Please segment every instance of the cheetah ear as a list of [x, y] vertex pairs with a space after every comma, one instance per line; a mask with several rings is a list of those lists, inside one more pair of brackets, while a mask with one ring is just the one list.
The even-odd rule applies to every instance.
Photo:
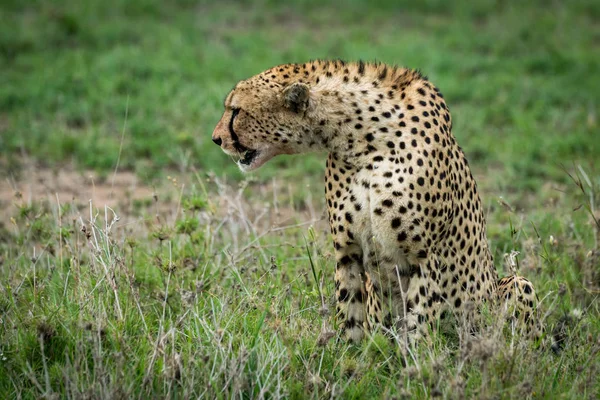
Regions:
[[296, 82], [289, 85], [283, 91], [283, 96], [285, 107], [297, 113], [302, 113], [306, 111], [308, 107], [309, 103], [310, 92], [310, 88], [307, 84], [303, 83]]

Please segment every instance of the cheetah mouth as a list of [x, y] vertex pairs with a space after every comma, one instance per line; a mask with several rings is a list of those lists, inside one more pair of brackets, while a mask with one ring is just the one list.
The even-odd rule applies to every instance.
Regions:
[[238, 164], [246, 166], [250, 166], [253, 163], [260, 153], [258, 150], [250, 149], [248, 149], [241, 153], [241, 157], [239, 161], [238, 160]]
[[234, 142], [235, 153], [231, 152], [230, 154], [234, 157], [236, 163], [241, 170], [245, 172], [255, 169], [259, 166], [254, 165], [261, 152], [255, 149], [251, 149], [245, 146], [238, 142]]
[[242, 172], [247, 172], [252, 171], [259, 168], [266, 162], [278, 154], [276, 151], [269, 147], [262, 149], [251, 149], [240, 145], [237, 149], [238, 151], [236, 155], [236, 163]]

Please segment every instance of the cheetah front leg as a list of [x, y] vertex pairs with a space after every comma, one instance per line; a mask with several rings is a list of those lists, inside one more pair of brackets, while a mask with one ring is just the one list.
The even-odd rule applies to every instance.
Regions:
[[497, 289], [497, 297], [503, 302], [509, 313], [518, 317], [519, 325], [524, 329], [526, 336], [533, 340], [538, 340], [543, 336], [545, 329], [542, 321], [540, 321], [540, 314], [538, 308], [538, 298], [532, 283], [524, 277], [513, 275], [499, 279]]
[[435, 328], [437, 319], [439, 318], [444, 306], [441, 300], [440, 291], [437, 282], [432, 277], [432, 272], [428, 263], [424, 263], [419, 266], [415, 266], [411, 268], [411, 274], [405, 294], [406, 300], [404, 304], [407, 310], [407, 314], [404, 320], [404, 326], [411, 335], [412, 339], [416, 340], [421, 338], [430, 339], [430, 332]]
[[327, 163], [327, 170], [325, 178], [325, 187], [328, 209], [329, 221], [335, 248], [336, 264], [335, 280], [337, 307], [337, 317], [346, 339], [357, 342], [361, 340], [364, 335], [366, 312], [364, 302], [366, 298], [364, 283], [363, 251], [359, 243], [361, 232], [366, 229], [365, 223], [366, 219], [365, 215], [366, 203], [365, 199], [358, 200], [353, 190], [347, 186], [355, 176], [356, 170], [351, 166], [340, 161], [335, 154], [330, 154]]
[[[365, 274], [365, 288], [367, 295], [366, 305], [367, 319], [367, 326], [370, 331], [374, 330], [379, 326], [389, 329], [406, 315], [405, 296], [408, 286], [408, 278], [398, 272], [405, 269], [403, 267], [393, 263], [389, 257], [384, 256], [383, 248], [372, 239], [364, 245], [365, 254], [364, 263], [366, 269]], [[395, 260], [405, 264], [406, 260]]]
[[362, 265], [362, 257], [358, 246], [350, 246], [336, 250], [336, 265], [335, 280], [337, 307], [337, 317], [340, 322], [345, 339], [355, 342], [359, 342], [363, 338], [366, 318], [366, 312], [364, 302], [366, 298], [364, 283], [364, 269]]
[[367, 295], [366, 307], [368, 327], [369, 331], [373, 331], [382, 326], [386, 331], [403, 319], [407, 313], [403, 294], [408, 287], [408, 280], [402, 277], [397, 283], [395, 280], [382, 279], [381, 270], [377, 269], [371, 269], [364, 274], [366, 275], [365, 288]]
[[435, 325], [436, 318], [440, 315], [442, 306], [437, 283], [433, 281], [426, 265], [408, 267], [390, 263], [384, 263], [366, 272], [367, 310], [369, 326], [371, 330], [378, 326], [382, 326], [387, 330], [394, 328], [399, 332], [407, 333], [413, 342], [421, 338], [428, 338], [431, 327]]

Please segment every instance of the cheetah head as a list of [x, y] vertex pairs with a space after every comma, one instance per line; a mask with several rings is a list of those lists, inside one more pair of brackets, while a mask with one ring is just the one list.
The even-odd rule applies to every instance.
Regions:
[[255, 170], [272, 158], [281, 154], [296, 154], [304, 151], [313, 131], [310, 114], [314, 104], [308, 84], [297, 82], [283, 85], [272, 80], [264, 73], [238, 83], [225, 99], [225, 111], [213, 132], [212, 139], [227, 154], [235, 158], [240, 169], [244, 172]]

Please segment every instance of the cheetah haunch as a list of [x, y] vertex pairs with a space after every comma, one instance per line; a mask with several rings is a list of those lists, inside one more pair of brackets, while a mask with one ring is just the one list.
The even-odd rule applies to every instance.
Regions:
[[486, 223], [477, 188], [464, 154], [453, 136], [451, 116], [441, 93], [417, 71], [378, 64], [335, 61], [315, 61], [310, 63], [281, 65], [238, 83], [225, 100], [225, 111], [211, 138], [226, 153], [237, 158], [239, 167], [244, 171], [255, 170], [277, 155], [324, 151], [329, 152], [325, 182], [327, 204], [336, 257], [335, 283], [337, 302], [337, 314], [347, 338], [356, 342], [376, 326], [403, 326], [418, 335], [424, 334], [445, 309], [462, 313], [469, 304], [480, 304], [495, 297], [512, 298], [520, 315], [530, 320], [536, 307], [536, 295], [531, 282], [516, 276], [498, 280], [486, 236]]

